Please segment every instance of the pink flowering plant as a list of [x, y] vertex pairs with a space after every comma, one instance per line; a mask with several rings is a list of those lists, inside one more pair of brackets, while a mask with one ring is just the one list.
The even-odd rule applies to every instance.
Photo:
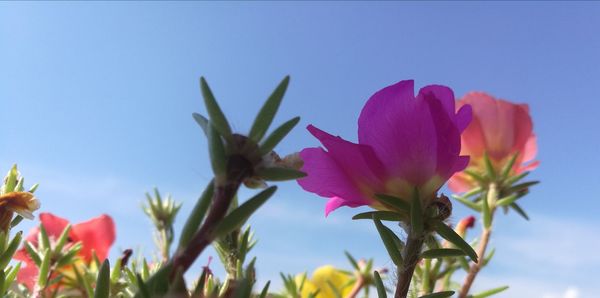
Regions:
[[[193, 207], [187, 207], [157, 189], [147, 195], [142, 208], [153, 226], [156, 251], [150, 259], [126, 248], [112, 261], [109, 253], [117, 236], [113, 218], [104, 214], [77, 224], [47, 211], [33, 215], [40, 207], [35, 184], [26, 190], [24, 180], [15, 165], [10, 169], [0, 189], [0, 295], [7, 297], [236, 297], [349, 298], [377, 296], [383, 298], [391, 293], [396, 297], [488, 297], [508, 289], [505, 285], [473, 295], [471, 288], [480, 272], [490, 261], [494, 253], [488, 246], [497, 210], [513, 211], [528, 219], [519, 202], [538, 181], [523, 182], [529, 172], [536, 168], [536, 141], [528, 106], [497, 99], [482, 92], [472, 92], [457, 101], [451, 88], [439, 85], [423, 86], [415, 96], [413, 80], [401, 81], [376, 92], [366, 101], [358, 120], [358, 143], [353, 143], [309, 124], [308, 131], [322, 144], [282, 157], [274, 149], [300, 121], [298, 116], [269, 131], [289, 83], [286, 76], [269, 96], [247, 134], [234, 133], [204, 77], [199, 80], [208, 118], [194, 112], [193, 117], [206, 136], [213, 177]], [[256, 282], [256, 258], [249, 257], [257, 243], [254, 232], [247, 224], [255, 212], [272, 197], [278, 187], [272, 183], [294, 180], [305, 190], [327, 199], [324, 217], [339, 208], [368, 206], [372, 210], [356, 214], [352, 219], [372, 221], [387, 254], [381, 259], [391, 259], [393, 268], [375, 268], [373, 259], [357, 259], [347, 252], [348, 269], [324, 264], [311, 273], [281, 273], [282, 287], [272, 287], [270, 281], [262, 285]], [[211, 269], [211, 257], [198, 276], [190, 277], [189, 269], [212, 244], [225, 270], [225, 276], [216, 276]], [[476, 213], [452, 224], [453, 200], [462, 203]], [[32, 220], [36, 215], [41, 223], [24, 238], [22, 231], [13, 232], [24, 218]], [[181, 209], [188, 209], [190, 214], [179, 232], [173, 226]], [[477, 222], [483, 227], [477, 240], [467, 241], [467, 233]], [[246, 201], [237, 196], [242, 186], [258, 192]], [[454, 193], [451, 199], [439, 191], [446, 182]], [[458, 283], [453, 274], [464, 270], [464, 280]]]

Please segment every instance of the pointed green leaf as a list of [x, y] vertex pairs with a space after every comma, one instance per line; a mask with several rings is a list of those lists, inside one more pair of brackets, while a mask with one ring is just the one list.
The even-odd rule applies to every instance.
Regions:
[[265, 180], [270, 181], [280, 181], [293, 180], [305, 177], [306, 173], [295, 169], [280, 167], [264, 167], [257, 170], [256, 174]]
[[477, 186], [463, 194], [462, 197], [464, 198], [468, 198], [474, 195], [476, 195], [482, 192], [483, 190], [483, 188], [479, 186]]
[[421, 296], [418, 298], [444, 298], [452, 296], [455, 292], [453, 291], [445, 291], [441, 292], [433, 293]]
[[208, 137], [208, 130], [209, 120], [203, 116], [197, 113], [192, 113], [192, 116], [193, 118], [201, 128], [206, 136]]
[[15, 189], [17, 181], [18, 175], [17, 165], [15, 164], [14, 164], [8, 173], [5, 182], [5, 193], [13, 192]]
[[5, 250], [0, 256], [0, 270], [1, 270], [7, 266], [11, 260], [13, 256], [21, 242], [22, 236], [22, 231], [19, 231], [13, 238], [8, 245]]
[[468, 169], [465, 169], [463, 172], [475, 180], [480, 184], [484, 184], [486, 183], [486, 179], [482, 176], [480, 174]]
[[510, 173], [511, 169], [512, 169], [517, 157], [518, 157], [519, 153], [518, 152], [514, 154], [513, 154], [506, 164], [504, 166], [501, 172], [501, 176], [500, 176], [502, 180], [506, 179]]
[[25, 241], [25, 247], [28, 254], [32, 260], [33, 260], [37, 267], [40, 267], [42, 262], [42, 260], [38, 252], [37, 251], [29, 241]]
[[68, 236], [71, 229], [71, 225], [69, 223], [64, 229], [58, 239], [54, 249], [54, 253], [57, 254], [61, 252], [69, 237]]
[[218, 104], [213, 94], [204, 77], [201, 77], [200, 81], [202, 96], [203, 94], [204, 101], [209, 117], [210, 121], [219, 133], [226, 138], [229, 138], [232, 134], [230, 126], [224, 114]]
[[463, 197], [452, 195], [453, 198], [460, 202], [467, 207], [468, 207], [473, 210], [479, 212], [481, 212], [481, 207], [479, 204], [472, 201]]
[[196, 203], [182, 230], [179, 242], [179, 249], [183, 249], [189, 242], [197, 231], [204, 218], [207, 211], [212, 201], [213, 194], [214, 190], [214, 180], [211, 180], [205, 189]]
[[511, 205], [510, 203], [510, 207], [514, 210], [525, 219], [529, 221], [529, 217], [525, 211], [516, 203], [512, 203]]
[[242, 226], [253, 213], [264, 203], [273, 195], [277, 188], [276, 186], [271, 186], [256, 195], [235, 209], [230, 213], [218, 224], [213, 233], [214, 237], [217, 238], [225, 235], [238, 228]]
[[249, 133], [249, 138], [255, 141], [255, 142], [259, 142], [265, 134], [273, 120], [278, 109], [280, 105], [289, 83], [289, 76], [286, 76], [280, 83], [269, 97], [259, 112], [253, 124]]
[[39, 266], [39, 271], [37, 279], [37, 283], [40, 288], [44, 288], [47, 284], [51, 258], [50, 248], [46, 248], [43, 253], [42, 257], [42, 261], [40, 267]]
[[486, 170], [487, 178], [488, 176], [491, 180], [495, 180], [497, 176], [495, 170], [487, 152], [484, 155], [484, 162]]
[[493, 248], [490, 252], [484, 259], [483, 265], [485, 266], [490, 262], [493, 257], [495, 253], [496, 248]]
[[344, 253], [351, 264], [355, 270], [360, 270], [360, 268], [357, 262], [353, 256], [347, 251], [344, 251]]
[[405, 212], [409, 213], [411, 209], [411, 205], [404, 200], [404, 199], [384, 194], [375, 194], [375, 199], [385, 205], [391, 207], [396, 210], [401, 212]]
[[14, 267], [10, 268], [10, 269], [6, 275], [3, 288], [6, 289], [8, 289], [11, 285], [15, 279], [20, 269], [22, 263], [20, 262], [18, 262]]
[[208, 127], [209, 135], [208, 133], [209, 151], [212, 169], [216, 177], [217, 176], [224, 174], [226, 170], [227, 160], [225, 149], [221, 136], [212, 123]]
[[268, 290], [270, 285], [270, 281], [267, 281], [266, 285], [263, 288], [260, 295], [259, 294], [259, 298], [266, 298], [268, 294]]
[[435, 231], [442, 237], [452, 243], [457, 247], [465, 252], [474, 262], [478, 263], [478, 258], [477, 254], [469, 244], [459, 235], [456, 232], [441, 221], [433, 221], [432, 224]]
[[30, 193], [34, 193], [37, 189], [39, 186], [39, 184], [37, 183], [35, 184], [34, 185], [30, 187], [29, 191]]
[[13, 228], [19, 224], [24, 218], [20, 215], [16, 215], [11, 222], [10, 227]]
[[376, 219], [380, 219], [378, 220], [392, 221], [400, 221], [404, 219], [401, 216], [395, 212], [389, 211], [367, 211], [369, 212], [365, 212], [357, 214], [352, 217], [353, 220], [364, 219], [372, 219], [374, 215]]
[[411, 228], [412, 234], [416, 237], [422, 233], [424, 228], [423, 212], [421, 207], [421, 203], [418, 191], [415, 187], [415, 190], [411, 204], [411, 209], [410, 213], [411, 221]]
[[514, 193], [506, 197], [499, 199], [496, 203], [497, 206], [501, 206], [504, 207], [509, 205], [516, 201], [516, 200], [520, 198], [517, 193]]
[[530, 187], [539, 183], [539, 181], [529, 181], [531, 182], [526, 182], [512, 186], [511, 187], [507, 189], [507, 193], [512, 193], [517, 192], [528, 189]]
[[466, 254], [461, 249], [441, 248], [439, 249], [431, 249], [426, 251], [421, 254], [421, 257], [425, 259], [430, 259], [437, 258], [450, 257], [463, 256]]
[[475, 298], [484, 298], [497, 294], [506, 290], [510, 287], [508, 286], [502, 286], [504, 287], [500, 287], [489, 290], [476, 294], [471, 297]]
[[376, 271], [374, 271], [374, 282], [377, 290], [378, 296], [378, 298], [387, 298], [387, 295], [386, 290], [381, 279], [380, 274]]
[[261, 144], [259, 148], [261, 155], [265, 155], [272, 151], [283, 138], [297, 125], [300, 120], [300, 117], [296, 117], [284, 123], [273, 131]]
[[100, 268], [96, 282], [96, 286], [94, 294], [94, 298], [109, 298], [110, 292], [110, 265], [108, 259], [106, 259]]
[[136, 279], [138, 288], [138, 292], [136, 296], [138, 295], [141, 297], [146, 298], [150, 298], [152, 297], [148, 288], [142, 279], [141, 275], [140, 274], [136, 274]]
[[523, 172], [521, 174], [509, 177], [504, 181], [504, 185], [507, 186], [509, 186], [521, 180], [525, 177], [529, 175], [530, 172]]
[[373, 218], [374, 223], [388, 253], [396, 266], [401, 266], [403, 262], [402, 256], [401, 255], [400, 250], [397, 246], [392, 235], [390, 235], [394, 233], [390, 229], [383, 225], [379, 219]]
[[40, 248], [44, 249], [52, 247], [50, 245], [50, 240], [48, 235], [47, 234], [46, 230], [43, 225], [41, 225], [39, 226], [40, 232], [38, 235], [38, 242], [40, 246]]

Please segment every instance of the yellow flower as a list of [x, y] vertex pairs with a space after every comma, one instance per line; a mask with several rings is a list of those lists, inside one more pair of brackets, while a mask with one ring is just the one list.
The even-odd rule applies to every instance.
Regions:
[[18, 214], [27, 219], [33, 219], [33, 211], [39, 209], [40, 205], [39, 201], [35, 198], [33, 194], [29, 192], [10, 192], [0, 196], [0, 230], [7, 231], [13, 216], [13, 212]]
[[307, 278], [306, 274], [303, 274], [296, 276], [296, 283], [299, 287], [303, 280], [304, 281], [301, 294], [303, 298], [308, 297], [312, 293], [319, 290], [318, 294], [315, 298], [336, 298], [335, 292], [332, 288], [332, 285], [342, 297], [346, 297], [352, 289], [353, 283], [351, 282], [352, 277], [344, 273], [329, 264], [316, 269], [313, 273], [311, 280]]

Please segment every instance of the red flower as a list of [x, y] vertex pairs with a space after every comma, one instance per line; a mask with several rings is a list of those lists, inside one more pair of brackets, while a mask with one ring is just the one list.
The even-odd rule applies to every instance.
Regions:
[[[107, 215], [101, 215], [87, 221], [72, 225], [69, 235], [69, 244], [81, 243], [82, 248], [79, 252], [78, 256], [85, 264], [89, 264], [92, 260], [94, 251], [100, 262], [107, 258], [109, 250], [115, 240], [115, 226], [111, 217]], [[30, 258], [24, 247], [15, 254], [14, 259], [19, 260], [24, 262], [24, 267], [18, 272], [17, 281], [26, 285], [28, 288], [33, 289], [38, 273], [38, 269], [35, 264]], [[56, 240], [69, 223], [66, 219], [61, 218], [50, 213], [40, 213], [39, 217], [42, 225], [46, 231], [51, 240]], [[38, 244], [39, 226], [31, 230], [25, 241], [29, 242], [36, 248]]]

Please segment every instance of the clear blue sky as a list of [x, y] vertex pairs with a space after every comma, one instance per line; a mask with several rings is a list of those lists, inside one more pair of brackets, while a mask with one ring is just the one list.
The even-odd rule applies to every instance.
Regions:
[[[599, 226], [597, 198], [600, 138], [598, 87], [600, 83], [600, 5], [596, 3], [537, 2], [473, 3], [389, 3], [292, 3], [102, 2], [16, 3], [1, 2], [0, 13], [0, 168], [4, 171], [17, 162], [29, 183], [38, 182], [42, 208], [78, 222], [103, 212], [111, 214], [118, 224], [118, 238], [113, 255], [123, 248], [142, 246], [146, 253], [152, 249], [150, 225], [138, 207], [145, 192], [155, 186], [184, 202], [181, 221], [211, 176], [204, 137], [190, 116], [192, 112], [205, 113], [197, 84], [199, 76], [205, 76], [237, 132], [246, 132], [259, 106], [285, 74], [293, 79], [276, 121], [280, 123], [299, 114], [302, 123], [277, 150], [284, 154], [319, 144], [303, 129], [308, 123], [356, 141], [356, 121], [363, 103], [374, 91], [402, 79], [415, 79], [417, 87], [433, 83], [451, 86], [459, 96], [470, 90], [483, 90], [497, 96], [530, 105], [538, 137], [540, 166], [532, 176], [542, 181], [522, 203], [533, 219], [528, 223], [513, 214], [502, 216], [492, 244], [499, 249], [494, 265], [483, 273], [480, 287], [512, 284], [512, 290], [498, 297], [563, 297], [567, 288], [583, 297], [595, 297], [600, 259], [595, 251], [600, 245], [596, 235]], [[278, 271], [301, 272], [328, 263], [345, 267], [344, 248], [357, 256], [374, 257], [381, 267], [391, 264], [370, 223], [350, 221], [350, 216], [358, 210], [342, 209], [323, 219], [324, 199], [303, 191], [294, 183], [287, 183], [251, 221], [260, 240], [256, 250], [261, 280], [277, 278]], [[455, 220], [469, 213], [458, 208]]]

